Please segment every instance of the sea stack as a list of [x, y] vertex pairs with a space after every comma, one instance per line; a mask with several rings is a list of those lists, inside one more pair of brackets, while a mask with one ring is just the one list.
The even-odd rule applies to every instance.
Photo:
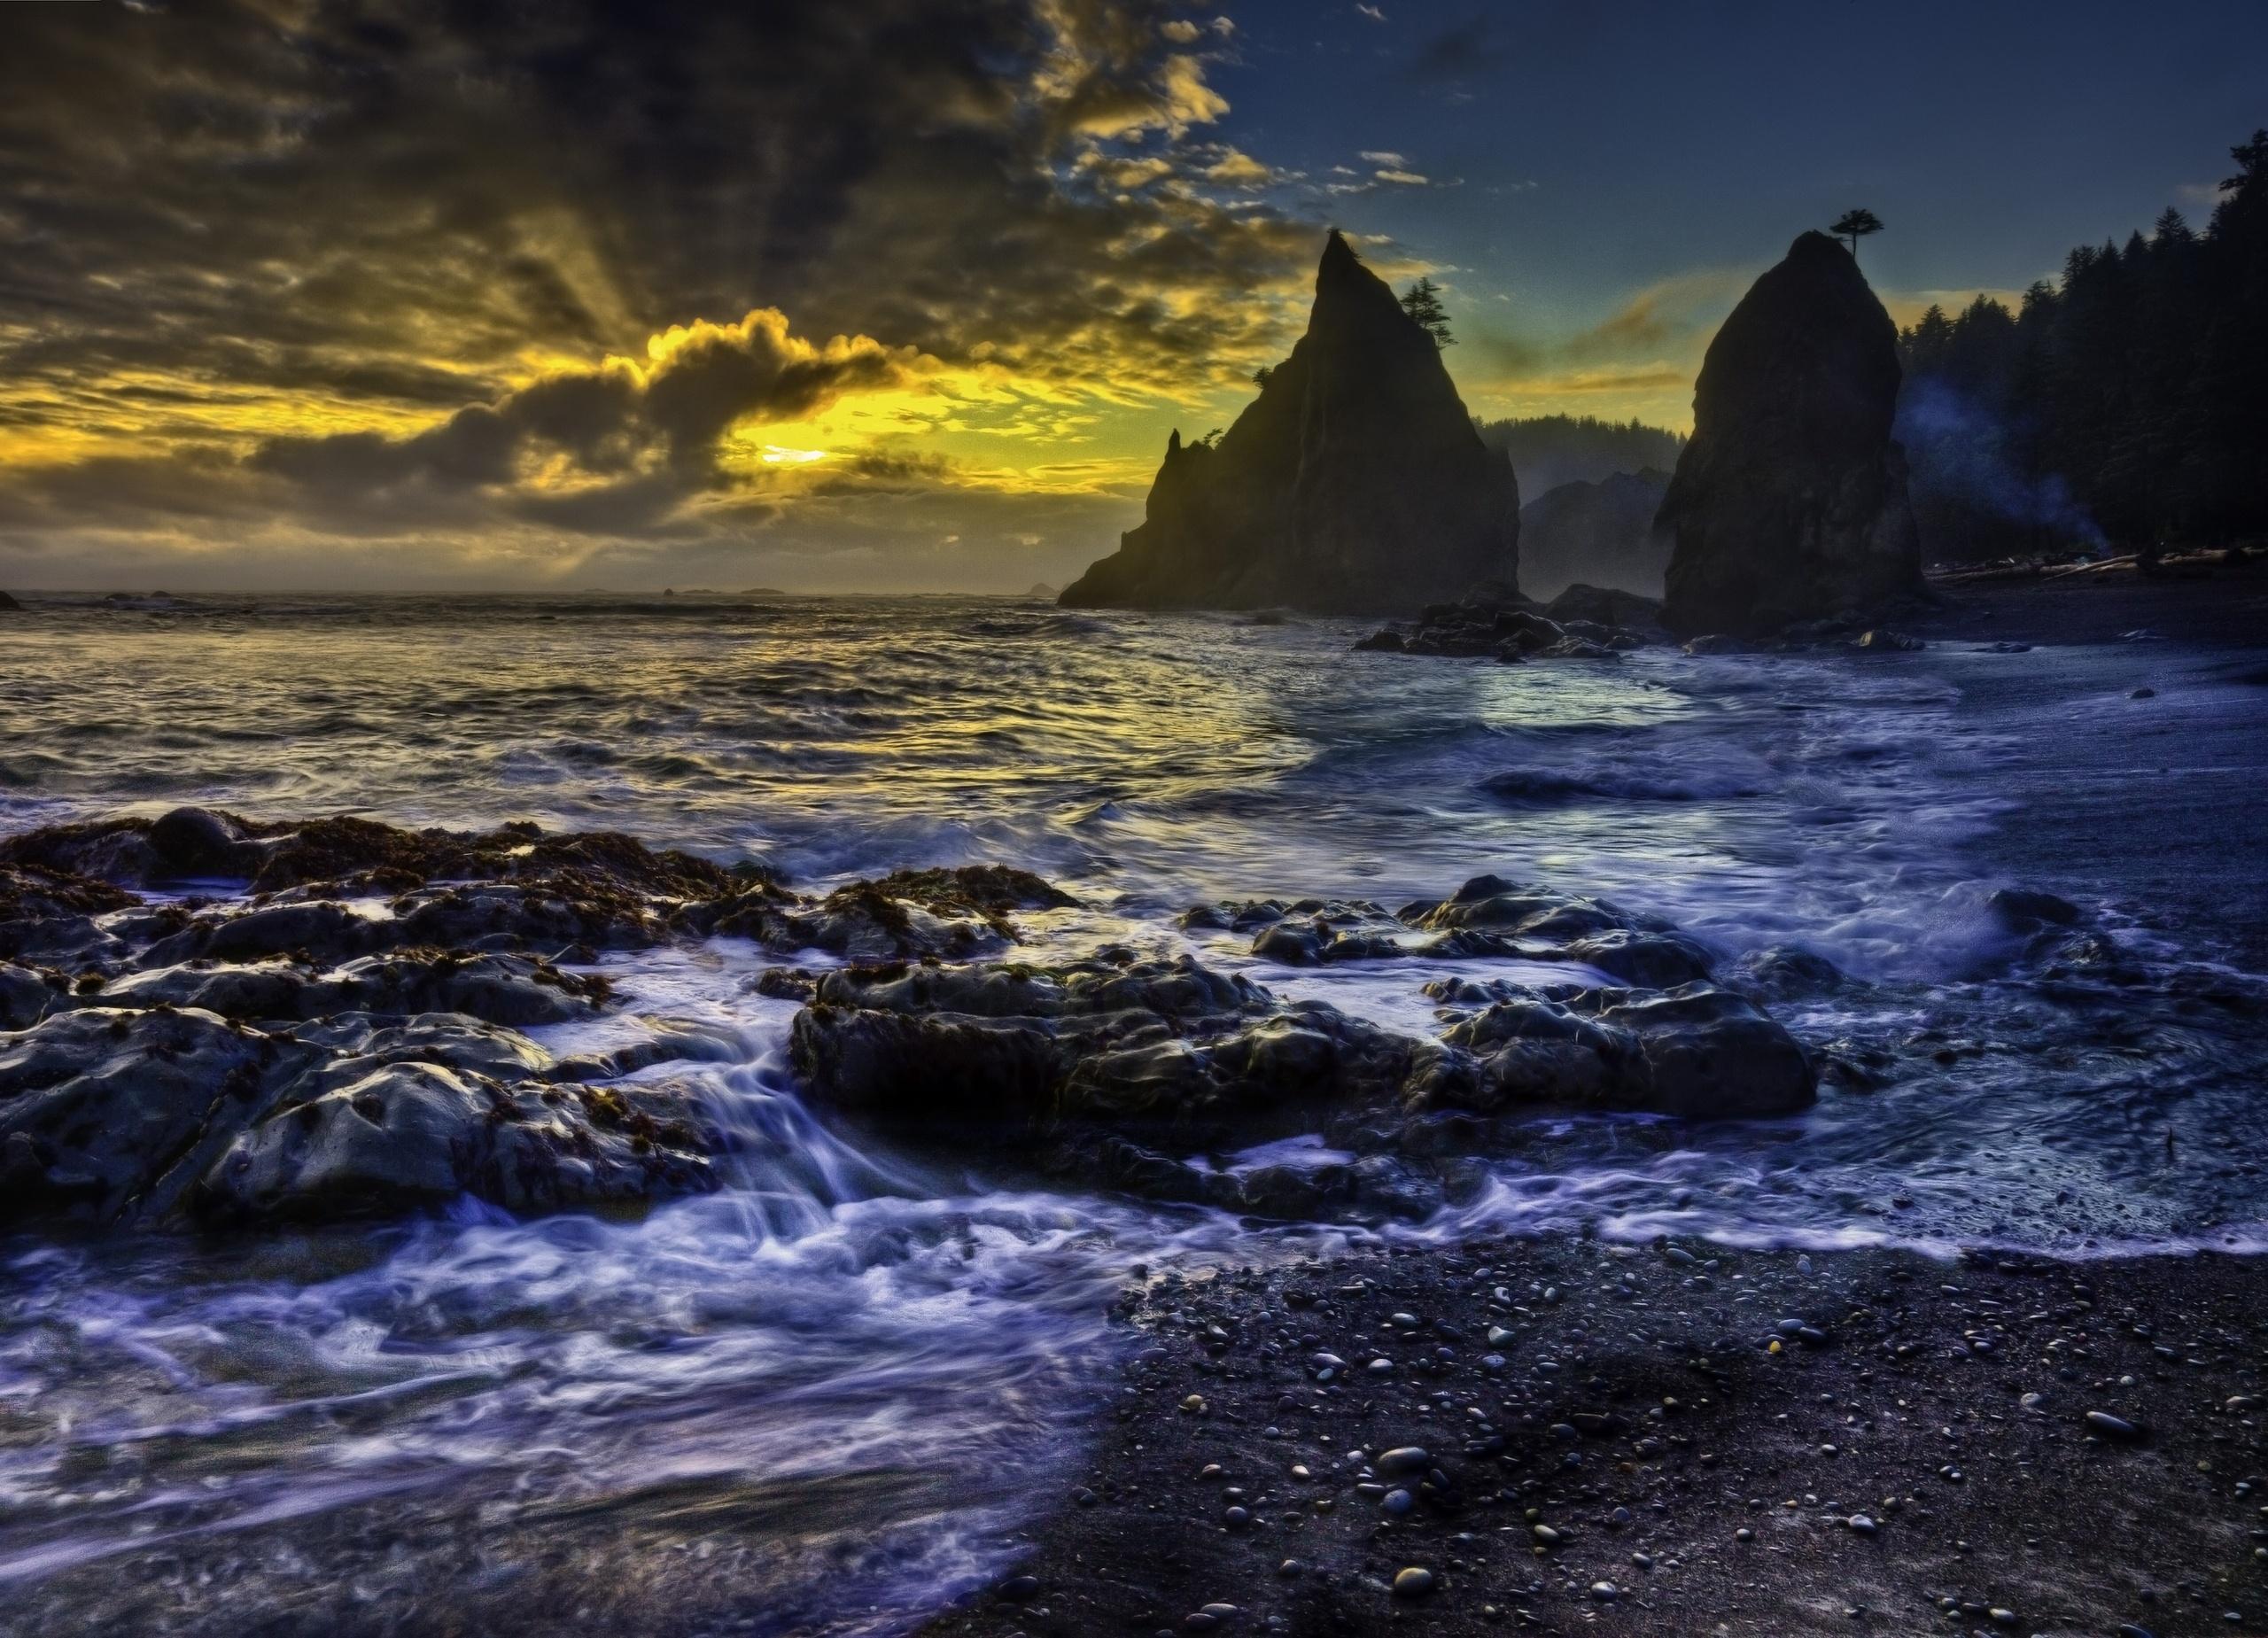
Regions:
[[1617, 472], [1596, 482], [1574, 480], [1547, 490], [1525, 504], [1521, 513], [1522, 590], [1540, 601], [1550, 602], [1569, 586], [1581, 584], [1627, 592], [1656, 601], [1661, 597], [1670, 545], [1654, 524], [1670, 482], [1669, 473], [1649, 467], [1636, 473]]
[[1747, 292], [1710, 345], [1696, 389], [1694, 434], [1679, 461], [1657, 524], [1674, 539], [1666, 577], [1663, 624], [1677, 633], [1767, 634], [1800, 621], [1860, 614], [1891, 599], [1923, 591], [1916, 528], [1908, 500], [1905, 454], [1891, 435], [1901, 378], [1893, 324], [1843, 245], [1822, 233], [1808, 231]]
[[1430, 337], [1334, 230], [1321, 257], [1308, 331], [1218, 442], [1184, 444], [1175, 431], [1146, 503], [1146, 521], [1061, 594], [1064, 606], [1245, 609], [1283, 607], [1324, 614], [1394, 613], [1454, 598], [1479, 581], [1515, 579], [1519, 496], [1509, 460], [1483, 446]]

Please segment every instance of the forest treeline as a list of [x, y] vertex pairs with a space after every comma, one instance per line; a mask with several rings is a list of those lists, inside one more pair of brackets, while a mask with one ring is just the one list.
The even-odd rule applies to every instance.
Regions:
[[2202, 232], [2170, 207], [2148, 235], [2071, 251], [2059, 282], [2034, 283], [2016, 311], [1984, 296], [1954, 315], [1933, 307], [1899, 338], [1906, 379], [1898, 417], [1926, 555], [1944, 561], [2092, 546], [2147, 551], [2186, 545], [2226, 545], [2268, 536], [2268, 129], [2231, 151], [2237, 164]]
[[1620, 423], [1589, 416], [1552, 415], [1474, 423], [1486, 446], [1509, 453], [1524, 501], [1530, 501], [1557, 486], [1574, 480], [1596, 482], [1617, 472], [1636, 472], [1650, 467], [1666, 471], [1673, 470], [1686, 441], [1682, 435], [1634, 420]]

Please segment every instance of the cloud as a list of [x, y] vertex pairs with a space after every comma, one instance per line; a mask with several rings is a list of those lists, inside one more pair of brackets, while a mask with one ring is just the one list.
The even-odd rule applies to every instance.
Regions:
[[1366, 4], [1357, 4], [1355, 8], [1357, 13], [1377, 23], [1383, 24], [1388, 21], [1386, 13], [1377, 5]]
[[1375, 179], [1379, 182], [1394, 185], [1420, 186], [1428, 185], [1428, 178], [1423, 175], [1405, 170], [1388, 168], [1381, 168], [1374, 172]]
[[1402, 153], [1387, 151], [1362, 151], [1358, 157], [1366, 162], [1373, 165], [1397, 167], [1404, 166], [1409, 162]]
[[[11, 245], [0, 299], [0, 564], [66, 541], [90, 564], [213, 549], [264, 562], [329, 563], [315, 540], [391, 541], [395, 561], [548, 564], [562, 532], [721, 542], [811, 517], [850, 533], [856, 507], [1031, 505], [1033, 468], [1010, 457], [1095, 437], [1096, 418], [1231, 389], [1295, 329], [1320, 229], [1265, 191], [1287, 176], [1211, 134], [1230, 110], [1213, 80], [1238, 39], [1227, 19], [1192, 19], [1173, 0], [870, 0], [843, 7], [565, 0], [527, 11], [416, 0], [229, 0], [195, 9], [19, 8], [0, 60], [0, 217]], [[825, 426], [776, 441], [828, 452], [808, 473], [770, 469], [734, 430], [788, 420]], [[909, 437], [944, 440], [954, 457], [874, 470], [866, 454]]]
[[251, 454], [249, 465], [327, 492], [366, 493], [414, 481], [445, 488], [502, 485], [527, 477], [528, 458], [555, 453], [586, 474], [610, 477], [666, 466], [689, 488], [714, 485], [719, 442], [738, 422], [795, 421], [823, 409], [845, 393], [904, 385], [928, 363], [914, 349], [889, 349], [868, 337], [837, 338], [820, 345], [791, 335], [785, 314], [765, 308], [727, 326], [702, 322], [673, 328], [649, 342], [647, 363], [616, 357], [592, 369], [555, 372], [488, 405], [467, 407], [430, 431], [398, 439], [366, 432], [273, 438]]
[[1248, 189], [1266, 186], [1277, 180], [1277, 173], [1272, 167], [1234, 147], [1228, 147], [1202, 172], [1206, 180], [1218, 185]]

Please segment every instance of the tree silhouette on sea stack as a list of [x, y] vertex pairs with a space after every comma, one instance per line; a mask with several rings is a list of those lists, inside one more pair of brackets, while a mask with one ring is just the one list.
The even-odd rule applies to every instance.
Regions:
[[1881, 231], [1884, 225], [1870, 209], [1856, 208], [1847, 212], [1830, 226], [1829, 231], [1835, 236], [1847, 239], [1855, 260], [1857, 257], [1858, 240], [1861, 237]]
[[1446, 313], [1439, 299], [1439, 289], [1429, 277], [1421, 277], [1401, 299], [1401, 304], [1409, 315], [1431, 335], [1438, 349], [1456, 344]]

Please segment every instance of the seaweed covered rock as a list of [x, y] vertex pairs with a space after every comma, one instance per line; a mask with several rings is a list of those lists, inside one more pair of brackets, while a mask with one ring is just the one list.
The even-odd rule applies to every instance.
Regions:
[[1891, 435], [1901, 380], [1894, 326], [1846, 249], [1827, 235], [1808, 231], [1751, 288], [1710, 344], [1696, 388], [1694, 433], [1680, 459], [1657, 520], [1674, 542], [1666, 573], [1663, 624], [1677, 633], [1767, 634], [1800, 622], [1844, 616], [1924, 591], [1903, 451]]
[[1146, 503], [1145, 521], [1060, 595], [1065, 607], [1290, 609], [1324, 613], [1387, 613], [1457, 595], [1478, 579], [1515, 577], [1519, 524], [1518, 485], [1507, 458], [1482, 445], [1429, 333], [1405, 313], [1390, 290], [1333, 231], [1320, 260], [1308, 331], [1219, 441], [1184, 445], [1175, 432]]

